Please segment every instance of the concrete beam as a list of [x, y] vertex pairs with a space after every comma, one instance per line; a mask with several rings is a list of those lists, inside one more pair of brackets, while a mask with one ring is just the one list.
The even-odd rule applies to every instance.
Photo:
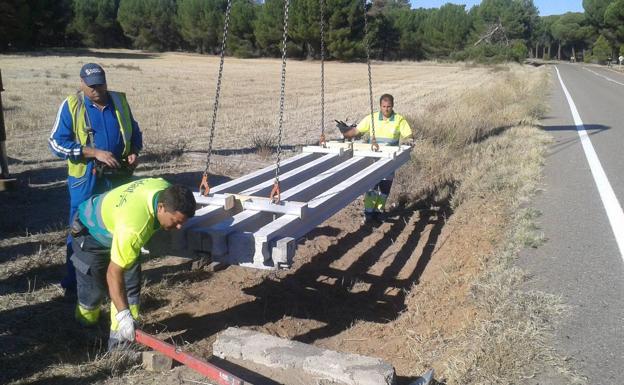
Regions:
[[[201, 229], [191, 236], [197, 238], [210, 238], [205, 240], [200, 240], [194, 243], [204, 246], [210, 245], [210, 251], [215, 259], [225, 263], [229, 262], [238, 264], [242, 262], [238, 254], [227, 257], [229, 248], [227, 238], [229, 234], [238, 231], [253, 231], [265, 225], [274, 219], [274, 214], [284, 214], [288, 212], [292, 213], [296, 203], [282, 206], [275, 205], [274, 207], [258, 204], [258, 198], [246, 196], [242, 203], [244, 210], [211, 226], [207, 229], [200, 227], [193, 227]], [[308, 182], [312, 179], [317, 181], [329, 178], [337, 173], [330, 172], [336, 166], [340, 171], [348, 155], [328, 154], [283, 174], [280, 178], [280, 185], [282, 189], [281, 199], [286, 202], [300, 200], [299, 198], [306, 189], [312, 189], [316, 192], [320, 192], [318, 186]], [[259, 193], [264, 192], [268, 193], [273, 184], [273, 180], [250, 188], [247, 192]], [[300, 203], [296, 216], [302, 216], [307, 207]], [[294, 195], [291, 190], [299, 193]]]
[[254, 232], [235, 233], [230, 236], [229, 243], [236, 246], [236, 253], [253, 252], [253, 265], [273, 265], [271, 258], [271, 250], [277, 239], [285, 237], [299, 238], [306, 234], [371, 188], [381, 180], [389, 175], [410, 159], [410, 151], [403, 151], [393, 158], [382, 158], [366, 168], [323, 193], [308, 201], [308, 210], [304, 219], [289, 215], [285, 215], [273, 221]]
[[[276, 166], [272, 165], [244, 176], [216, 186], [211, 188], [211, 193], [231, 193], [236, 194], [268, 180], [274, 180]], [[303, 153], [286, 159], [281, 162], [280, 169], [282, 173], [286, 172], [305, 164], [322, 156], [322, 154], [314, 153]]]
[[[238, 194], [233, 194], [235, 203], [230, 210], [227, 200], [232, 194], [212, 192], [210, 197], [198, 197], [198, 203], [210, 205], [196, 211], [196, 217], [188, 221], [183, 230], [188, 248], [210, 253], [214, 261], [269, 269], [290, 264], [297, 240], [340, 210], [409, 160], [410, 146], [394, 147], [381, 146], [380, 152], [365, 151], [358, 148], [369, 145], [361, 144], [354, 150], [349, 148], [348, 142], [323, 148], [323, 153], [311, 152], [306, 156], [296, 156], [297, 160], [290, 163], [290, 171], [284, 172], [280, 178], [282, 190], [281, 198], [283, 203], [279, 205], [268, 203], [267, 199], [249, 194], [267, 194], [272, 187], [274, 175], [267, 174], [268, 168], [252, 177], [244, 177], [244, 182], [231, 181], [228, 189], [239, 189], [253, 181], [258, 183], [246, 187]], [[307, 147], [311, 151], [320, 151], [321, 147]]]
[[396, 381], [394, 368], [388, 363], [378, 358], [369, 357], [355, 354], [335, 352], [299, 342], [283, 339], [257, 332], [230, 327], [218, 335], [213, 346], [213, 354], [222, 359], [239, 360], [280, 370], [289, 370], [300, 371], [304, 375], [314, 377], [319, 383], [328, 380], [333, 384], [352, 385], [393, 385]]
[[[268, 213], [249, 210], [245, 210], [212, 226], [208, 229], [203, 228], [195, 232], [195, 238], [207, 237], [210, 239], [198, 241], [205, 247], [209, 245], [214, 259], [224, 263], [253, 265], [253, 250], [247, 247], [242, 249], [237, 244], [235, 239], [231, 240], [228, 236], [237, 232], [250, 233], [267, 224], [275, 218]], [[282, 193], [282, 199], [288, 201], [292, 200], [305, 201], [321, 194], [363, 168], [373, 163], [374, 159], [358, 157], [349, 159], [330, 169], [322, 172], [300, 184]], [[263, 264], [262, 268], [272, 268]]]

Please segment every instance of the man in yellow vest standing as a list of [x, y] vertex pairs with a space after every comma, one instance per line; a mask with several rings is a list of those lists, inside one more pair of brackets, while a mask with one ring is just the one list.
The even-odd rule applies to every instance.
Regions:
[[[87, 63], [80, 69], [80, 91], [67, 97], [59, 108], [51, 134], [48, 141], [52, 154], [68, 161], [68, 186], [70, 198], [70, 223], [79, 205], [94, 194], [104, 192], [131, 180], [132, 172], [137, 164], [139, 152], [142, 148], [142, 134], [132, 114], [124, 93], [108, 90], [105, 73], [102, 67], [94, 63]], [[71, 237], [67, 238], [67, 272], [61, 283], [67, 294], [75, 293], [76, 289], [75, 269], [70, 259], [72, 251]]]
[[[374, 120], [375, 135], [376, 141], [381, 146], [385, 145], [398, 146], [401, 141], [407, 142], [412, 140], [412, 131], [406, 119], [402, 116], [394, 112], [394, 99], [392, 95], [388, 94], [383, 94], [380, 98], [380, 111], [367, 116], [360, 121], [357, 127], [353, 127], [343, 133], [344, 138], [354, 138], [366, 134], [371, 135], [371, 121]], [[364, 224], [375, 224], [383, 221], [383, 216], [387, 199], [390, 192], [394, 175], [393, 173], [382, 180], [364, 195]]]
[[167, 230], [180, 229], [187, 219], [195, 216], [196, 202], [191, 190], [184, 186], [170, 184], [162, 178], [147, 178], [136, 180], [105, 193], [92, 196], [80, 204], [71, 225], [73, 252], [71, 259], [76, 269], [78, 302], [75, 309], [75, 316], [78, 321], [87, 326], [96, 324], [99, 320], [101, 303], [108, 295], [111, 300], [111, 324], [109, 342], [109, 350], [117, 347], [127, 341], [135, 341], [135, 321], [139, 315], [139, 300], [141, 281], [140, 277], [141, 269], [140, 255], [141, 249], [158, 229]]

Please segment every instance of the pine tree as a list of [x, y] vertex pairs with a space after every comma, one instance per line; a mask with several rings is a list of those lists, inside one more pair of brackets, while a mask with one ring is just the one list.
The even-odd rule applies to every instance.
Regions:
[[176, 10], [176, 4], [175, 0], [124, 0], [120, 2], [117, 19], [127, 37], [131, 39], [132, 45], [136, 48], [162, 51], [176, 49], [180, 44], [180, 38], [175, 20]]

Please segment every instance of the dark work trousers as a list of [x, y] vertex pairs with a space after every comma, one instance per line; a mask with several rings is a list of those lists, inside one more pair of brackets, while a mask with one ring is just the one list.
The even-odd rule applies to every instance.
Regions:
[[[76, 270], [78, 304], [86, 309], [92, 309], [99, 306], [108, 295], [106, 276], [107, 271], [110, 261], [110, 249], [102, 245], [89, 234], [74, 236], [72, 244], [74, 252], [71, 258]], [[124, 276], [126, 295], [130, 304], [138, 304], [140, 293], [141, 266], [138, 260], [136, 264], [125, 271]]]

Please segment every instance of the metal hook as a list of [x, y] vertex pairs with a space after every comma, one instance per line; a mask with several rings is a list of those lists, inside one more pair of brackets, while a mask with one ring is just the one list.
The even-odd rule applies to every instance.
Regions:
[[372, 151], [377, 152], [379, 152], [380, 149], [375, 137], [372, 137], [371, 140], [371, 147]]
[[199, 193], [203, 196], [208, 196], [208, 195], [210, 191], [210, 186], [208, 182], [208, 173], [204, 172], [199, 188]]
[[280, 203], [281, 195], [280, 189], [279, 180], [276, 179], [274, 183], [273, 187], [269, 196], [270, 201], [275, 204], [279, 204]]
[[321, 147], [325, 148], [327, 147], [327, 143], [326, 138], [323, 132], [320, 137], [319, 144]]

